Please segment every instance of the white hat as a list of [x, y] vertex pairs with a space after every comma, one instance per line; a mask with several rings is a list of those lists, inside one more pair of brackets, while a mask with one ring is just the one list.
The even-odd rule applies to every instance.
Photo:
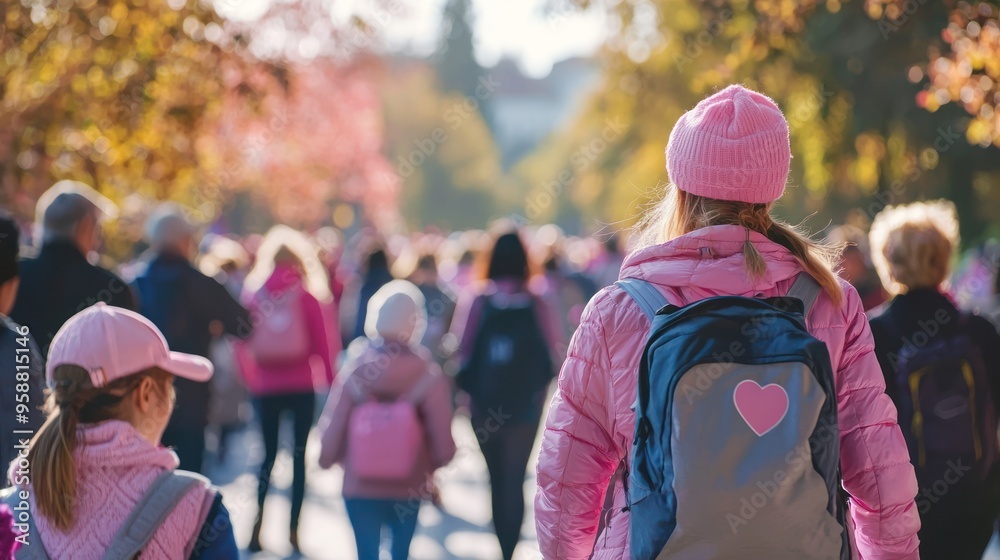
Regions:
[[381, 287], [369, 300], [364, 331], [370, 339], [380, 337], [384, 339], [404, 342], [411, 345], [419, 343], [425, 333], [427, 321], [424, 296], [414, 284], [405, 280], [394, 280]]

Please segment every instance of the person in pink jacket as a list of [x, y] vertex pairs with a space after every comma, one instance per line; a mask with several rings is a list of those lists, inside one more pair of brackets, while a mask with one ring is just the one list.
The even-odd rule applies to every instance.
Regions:
[[[382, 531], [385, 527], [391, 534], [391, 559], [407, 560], [421, 502], [432, 497], [435, 491], [434, 471], [450, 462], [457, 450], [451, 432], [452, 412], [450, 386], [430, 352], [419, 344], [427, 322], [423, 297], [419, 289], [408, 281], [395, 280], [382, 287], [371, 297], [365, 322], [366, 338], [359, 338], [349, 346], [339, 383], [332, 392], [319, 423], [322, 443], [319, 464], [324, 469], [340, 462], [344, 467], [343, 494], [348, 515], [354, 530], [359, 560], [378, 560]], [[397, 403], [408, 400], [416, 410], [422, 429], [418, 450], [409, 472], [397, 477], [366, 477], [350, 458], [364, 446], [375, 442], [351, 439], [352, 418], [363, 404], [372, 400], [384, 403]], [[375, 458], [387, 461], [392, 459], [380, 454]], [[394, 431], [404, 427], [392, 424]]]
[[[771, 99], [739, 86], [731, 86], [704, 100], [679, 120], [667, 145], [667, 166], [671, 182], [662, 203], [644, 219], [639, 246], [623, 263], [619, 279], [640, 279], [652, 284], [672, 304], [681, 306], [714, 296], [731, 295], [762, 298], [786, 295], [799, 273], [808, 272], [824, 290], [805, 319], [809, 333], [827, 345], [835, 377], [842, 485], [850, 496], [848, 525], [857, 557], [867, 560], [917, 559], [919, 516], [913, 500], [918, 489], [893, 405], [886, 394], [869, 327], [857, 292], [830, 270], [834, 255], [792, 227], [773, 219], [770, 211], [785, 189], [790, 158], [787, 122]], [[621, 286], [603, 288], [588, 304], [568, 351], [549, 410], [537, 467], [536, 528], [542, 556], [547, 559], [620, 559], [630, 557], [629, 514], [619, 465], [631, 458], [639, 365], [650, 327], [649, 320]], [[707, 543], [702, 558], [711, 558], [712, 542]]]
[[340, 339], [326, 272], [311, 241], [302, 234], [285, 226], [275, 226], [266, 235], [257, 254], [257, 260], [244, 285], [246, 303], [255, 331], [240, 349], [241, 365], [249, 389], [255, 398], [255, 408], [261, 428], [265, 454], [259, 473], [258, 494], [258, 510], [249, 547], [251, 551], [259, 551], [265, 499], [268, 493], [271, 473], [278, 453], [281, 417], [286, 413], [292, 416], [294, 445], [290, 527], [290, 543], [298, 551], [298, 525], [306, 487], [305, 452], [309, 431], [313, 423], [317, 393], [332, 385], [335, 360], [340, 351]]

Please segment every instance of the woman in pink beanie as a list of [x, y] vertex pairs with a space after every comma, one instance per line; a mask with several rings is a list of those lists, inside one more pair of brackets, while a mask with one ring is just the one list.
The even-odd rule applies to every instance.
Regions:
[[[589, 303], [568, 351], [550, 407], [537, 467], [536, 532], [544, 559], [692, 558], [834, 558], [917, 559], [919, 519], [914, 502], [917, 486], [892, 403], [886, 395], [870, 332], [857, 292], [831, 271], [837, 253], [770, 215], [784, 191], [791, 159], [788, 125], [778, 106], [768, 97], [740, 86], [731, 86], [707, 98], [680, 118], [670, 135], [666, 152], [670, 182], [664, 200], [642, 220], [638, 247], [622, 264], [619, 283], [601, 290]], [[827, 373], [816, 406], [835, 420], [821, 428], [817, 413], [802, 416], [807, 388], [818, 383], [807, 375], [798, 390], [752, 383], [750, 395], [738, 390], [714, 404], [675, 405], [665, 424], [636, 426], [640, 374], [647, 380], [670, 372], [647, 370], [657, 333], [670, 326], [662, 316], [715, 296], [752, 298], [797, 297], [797, 332], [812, 339], [830, 363], [811, 366]], [[766, 480], [756, 471], [718, 466], [751, 463], [774, 451], [767, 436], [815, 426], [814, 435], [785, 454], [788, 470], [768, 470]], [[668, 436], [661, 461], [633, 464], [636, 441], [658, 430]], [[651, 300], [671, 304], [653, 317], [658, 330], [651, 336], [647, 307], [629, 295], [639, 283], [652, 291]], [[707, 393], [733, 382], [725, 366], [698, 388]], [[745, 348], [734, 344], [731, 355], [718, 357], [712, 365], [747, 367], [739, 358]], [[653, 504], [672, 513], [668, 521], [657, 525], [645, 517]], [[649, 472], [635, 472], [641, 467], [666, 477], [658, 488], [637, 485]], [[678, 414], [698, 414], [703, 423], [680, 431]], [[794, 285], [812, 285], [811, 298], [788, 294]], [[743, 324], [747, 332], [777, 327], [766, 324]], [[722, 337], [714, 332], [693, 333], [707, 341]], [[656, 395], [648, 399], [683, 401], [685, 397]], [[714, 424], [728, 427], [708, 438]], [[754, 302], [748, 299], [718, 298], [722, 301]], [[661, 545], [650, 554], [649, 542]]]

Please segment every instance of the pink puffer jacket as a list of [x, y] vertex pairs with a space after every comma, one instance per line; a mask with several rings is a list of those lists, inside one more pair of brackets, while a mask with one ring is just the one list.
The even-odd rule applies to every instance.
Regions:
[[[603, 512], [606, 490], [619, 463], [630, 455], [639, 362], [650, 324], [625, 291], [615, 286], [601, 290], [589, 303], [571, 343], [548, 414], [537, 468], [536, 527], [541, 552], [545, 559], [620, 559], [629, 557], [628, 515], [620, 477], [614, 481], [614, 506]], [[856, 550], [862, 559], [917, 559], [919, 522], [914, 500], [918, 488], [892, 402], [884, 393], [884, 381], [873, 350], [873, 339], [856, 291], [844, 281], [845, 303], [839, 308], [824, 294], [818, 299], [806, 321], [811, 333], [827, 344], [836, 375], [843, 485], [852, 497], [850, 507]], [[764, 277], [754, 282], [746, 274], [742, 250], [747, 230], [737, 226], [713, 226], [631, 254], [623, 264], [620, 278], [639, 278], [656, 284], [671, 303], [681, 305], [716, 295], [771, 296], [784, 295], [802, 269], [793, 255], [785, 248], [754, 232], [751, 239], [768, 264]], [[605, 529], [597, 536], [602, 513]]]

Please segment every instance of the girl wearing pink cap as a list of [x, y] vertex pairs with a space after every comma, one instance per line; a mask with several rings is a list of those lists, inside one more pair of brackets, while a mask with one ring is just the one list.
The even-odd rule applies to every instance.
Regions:
[[49, 351], [46, 377], [51, 390], [47, 404], [49, 419], [31, 441], [26, 454], [12, 463], [8, 474], [15, 490], [3, 500], [14, 510], [17, 526], [27, 544], [20, 548], [15, 558], [91, 560], [140, 557], [146, 559], [239, 558], [227, 510], [209, 481], [197, 475], [175, 471], [179, 461], [175, 453], [159, 443], [174, 406], [173, 376], [204, 382], [212, 376], [212, 365], [204, 358], [170, 351], [161, 333], [148, 320], [130, 311], [100, 303], [75, 315], [57, 332]]
[[[838, 542], [848, 532], [851, 544], [836, 544], [837, 553], [790, 555], [790, 543], [768, 531], [754, 530], [754, 523], [781, 510], [783, 473], [771, 481], [749, 482], [750, 491], [710, 510], [709, 523], [730, 523], [734, 530], [705, 537], [701, 527], [685, 525], [684, 511], [674, 503], [676, 524], [665, 529], [684, 536], [685, 553], [658, 556], [669, 558], [722, 558], [730, 538], [757, 541], [740, 556], [759, 558], [847, 558], [851, 551], [863, 559], [917, 559], [919, 519], [914, 502], [917, 486], [891, 400], [886, 395], [869, 328], [857, 292], [833, 273], [834, 252], [771, 216], [772, 208], [785, 190], [790, 160], [788, 124], [777, 105], [764, 95], [733, 85], [702, 101], [678, 120], [667, 145], [667, 168], [671, 182], [661, 204], [643, 220], [639, 248], [623, 262], [619, 281], [644, 280], [671, 305], [682, 306], [715, 296], [784, 297], [801, 273], [808, 274], [822, 290], [804, 316], [807, 333], [827, 346], [836, 402], [832, 449], [839, 450], [839, 477], [847, 497], [847, 519], [832, 520]], [[622, 286], [604, 288], [589, 303], [568, 351], [550, 407], [537, 467], [536, 526], [541, 553], [545, 559], [617, 559], [634, 557], [632, 544], [645, 536], [631, 533], [630, 512], [646, 492], [625, 486], [636, 430], [637, 380], [651, 322]], [[726, 442], [684, 440], [692, 436], [674, 430], [669, 441], [695, 451], [710, 448], [725, 456]], [[837, 483], [815, 503], [821, 509], [837, 498]], [[742, 478], [743, 472], [732, 472], [717, 479], [723, 485]], [[674, 495], [684, 490], [682, 478], [672, 478]], [[715, 488], [707, 487], [700, 501], [711, 502]], [[767, 432], [744, 417], [748, 425], [761, 437]], [[734, 395], [725, 406], [739, 406]]]

